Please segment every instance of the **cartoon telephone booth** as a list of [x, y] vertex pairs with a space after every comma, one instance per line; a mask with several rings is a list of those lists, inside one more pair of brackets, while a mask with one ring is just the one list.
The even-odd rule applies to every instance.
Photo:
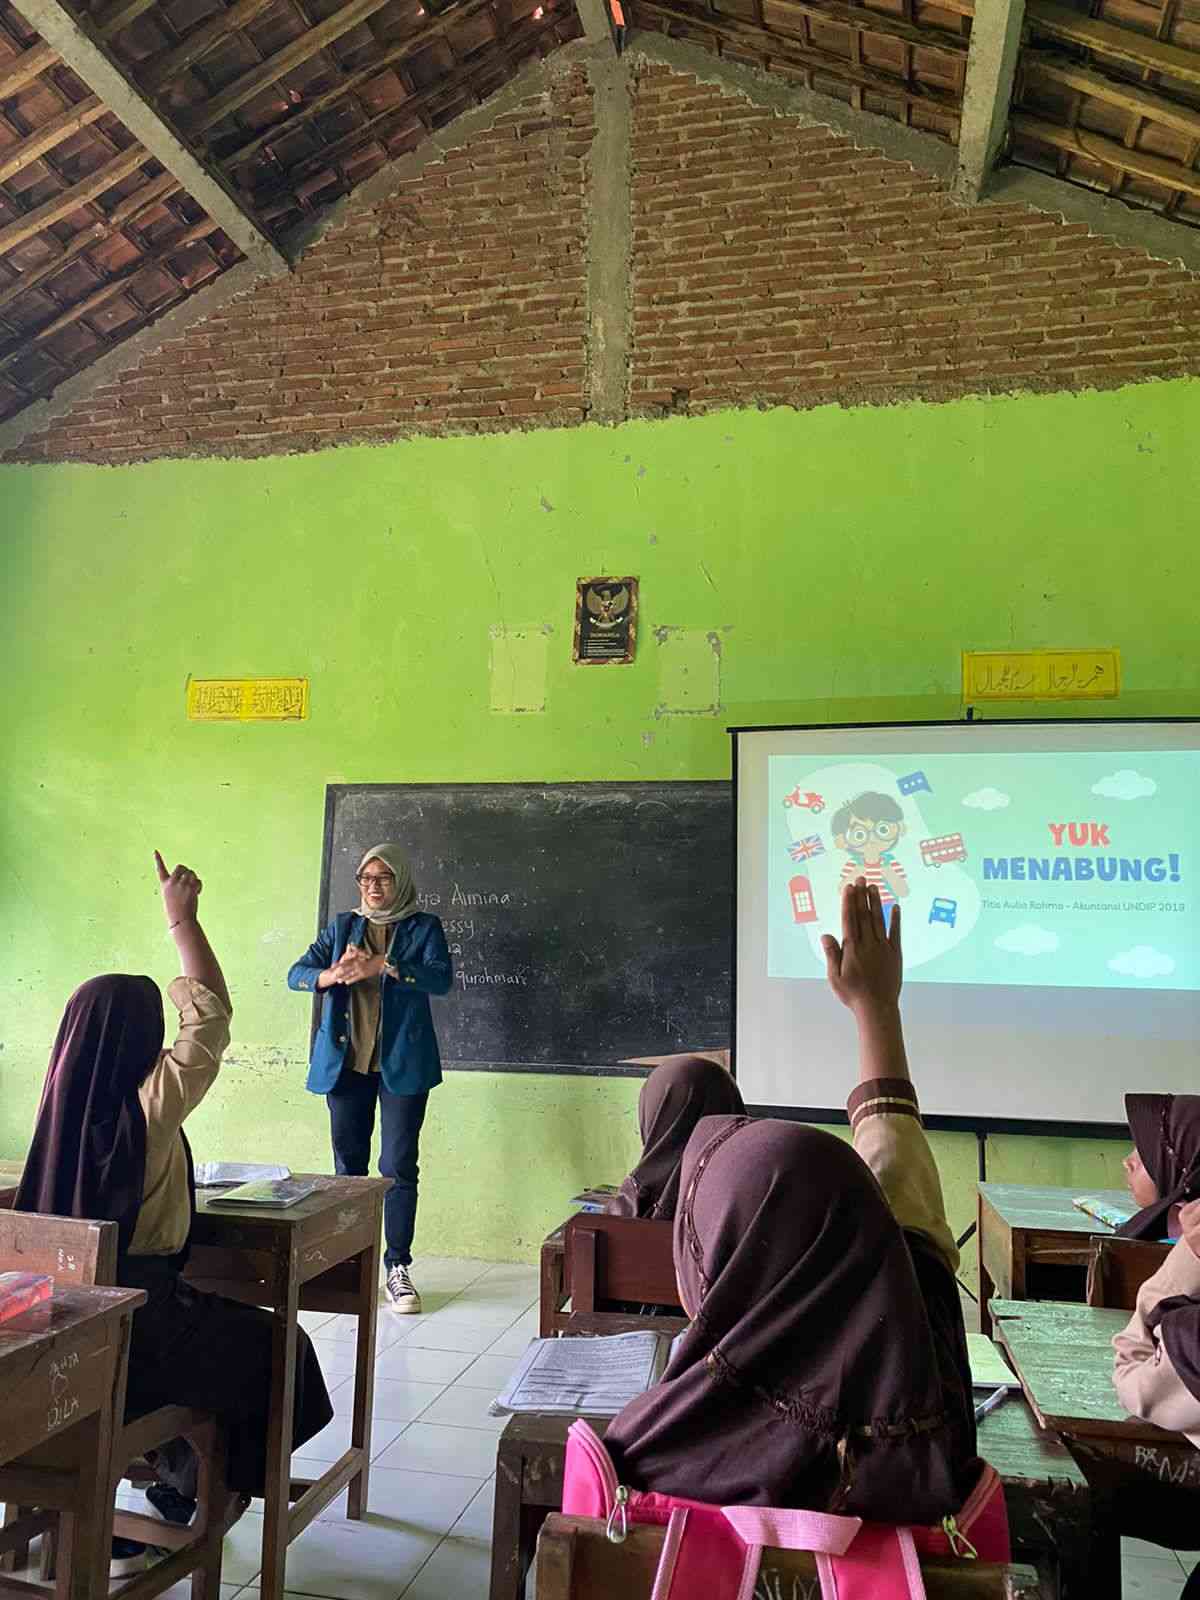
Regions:
[[818, 920], [814, 900], [811, 882], [807, 875], [796, 875], [790, 880], [789, 891], [794, 921], [798, 924], [810, 923]]

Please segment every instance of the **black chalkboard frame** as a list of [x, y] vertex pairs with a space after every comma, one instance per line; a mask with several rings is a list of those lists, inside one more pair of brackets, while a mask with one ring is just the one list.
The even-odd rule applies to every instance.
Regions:
[[[473, 784], [466, 782], [428, 783], [374, 782], [326, 784], [319, 885], [317, 932], [324, 928], [333, 916], [330, 906], [339, 802], [347, 795], [367, 791], [436, 792], [451, 788], [507, 789], [564, 788], [584, 790], [603, 787], [626, 789], [661, 788], [671, 780], [613, 781], [571, 783], [529, 780]], [[618, 1062], [599, 1064], [443, 1059], [443, 1072], [473, 1071], [478, 1072], [645, 1079], [652, 1068]], [[724, 788], [730, 797], [728, 822], [735, 890], [736, 886], [736, 786], [727, 779], [681, 779], [681, 786]], [[729, 931], [730, 951], [730, 1028], [733, 1021], [734, 948], [736, 895], [732, 896]], [[315, 1039], [323, 1001], [314, 993], [310, 1021], [310, 1050]]]

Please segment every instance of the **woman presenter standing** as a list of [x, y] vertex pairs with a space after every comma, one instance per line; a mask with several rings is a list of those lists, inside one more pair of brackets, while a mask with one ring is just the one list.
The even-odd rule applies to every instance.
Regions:
[[327, 1097], [335, 1167], [339, 1175], [364, 1176], [368, 1173], [377, 1104], [381, 1123], [380, 1173], [391, 1180], [384, 1209], [387, 1303], [398, 1313], [419, 1313], [422, 1305], [409, 1273], [417, 1202], [419, 1138], [430, 1090], [442, 1081], [440, 1055], [428, 997], [449, 992], [453, 969], [440, 919], [420, 910], [408, 858], [397, 844], [380, 844], [366, 851], [355, 874], [362, 898], [356, 910], [338, 914], [288, 973], [289, 988], [326, 995], [310, 1061], [307, 1089]]

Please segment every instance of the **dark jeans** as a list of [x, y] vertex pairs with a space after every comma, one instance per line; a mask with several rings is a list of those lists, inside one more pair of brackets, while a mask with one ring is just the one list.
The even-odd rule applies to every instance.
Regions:
[[393, 1180], [384, 1203], [385, 1263], [387, 1270], [410, 1263], [418, 1193], [418, 1143], [429, 1094], [397, 1095], [387, 1092], [378, 1073], [360, 1074], [344, 1067], [333, 1090], [327, 1094], [335, 1169], [340, 1176], [368, 1176], [377, 1101], [380, 1107], [381, 1133], [380, 1175]]

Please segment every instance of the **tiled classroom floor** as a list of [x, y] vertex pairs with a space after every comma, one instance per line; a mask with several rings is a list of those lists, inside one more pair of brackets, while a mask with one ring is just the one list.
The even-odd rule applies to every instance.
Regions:
[[[413, 1275], [427, 1308], [422, 1316], [400, 1318], [380, 1309], [369, 1514], [360, 1524], [344, 1520], [344, 1496], [332, 1503], [288, 1550], [287, 1593], [326, 1600], [487, 1600], [495, 1448], [504, 1420], [490, 1417], [487, 1408], [536, 1329], [537, 1268], [533, 1266], [425, 1258], [414, 1263]], [[351, 1319], [306, 1314], [303, 1319], [317, 1346], [337, 1413], [328, 1429], [296, 1455], [297, 1466], [332, 1463], [348, 1447], [354, 1329]], [[1123, 1556], [1124, 1600], [1177, 1600], [1193, 1558], [1127, 1540]], [[221, 1600], [255, 1600], [261, 1539], [258, 1517], [252, 1509], [233, 1531], [226, 1546]], [[186, 1600], [190, 1589], [182, 1583], [170, 1592], [171, 1600]]]

